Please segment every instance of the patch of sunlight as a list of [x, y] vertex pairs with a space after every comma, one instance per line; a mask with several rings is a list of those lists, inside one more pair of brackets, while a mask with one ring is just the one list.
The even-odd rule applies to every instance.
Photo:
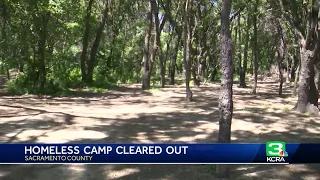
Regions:
[[284, 112], [290, 112], [291, 110], [291, 106], [287, 105], [283, 107], [282, 110]]
[[319, 132], [320, 131], [316, 128], [306, 128], [306, 129], [308, 132], [318, 134]]
[[152, 137], [159, 139], [156, 141], [162, 142], [171, 141], [172, 140], [169, 136], [162, 134], [158, 134], [160, 135], [155, 135]]
[[197, 122], [197, 123], [204, 124], [211, 124], [211, 122], [209, 121], [200, 120], [198, 121]]
[[3, 177], [4, 178], [10, 174], [10, 172], [6, 171], [1, 171], [0, 173], [0, 177]]
[[126, 169], [118, 170], [112, 170], [108, 173], [107, 178], [108, 179], [115, 179], [126, 178], [124, 177], [132, 174], [139, 173], [140, 171], [140, 169], [138, 168], [124, 168]]
[[208, 123], [204, 123], [197, 126], [192, 129], [192, 131], [200, 133], [213, 133], [216, 129], [217, 131], [218, 126], [217, 123], [210, 123], [206, 122]]
[[303, 116], [308, 117], [312, 116], [311, 115], [310, 113], [306, 112], [307, 113], [303, 113]]
[[235, 169], [238, 169], [236, 170], [243, 171], [247, 171], [251, 169], [254, 169], [256, 167], [254, 166], [242, 166]]
[[310, 171], [310, 167], [309, 169], [308, 165], [304, 164], [293, 164], [295, 165], [290, 165], [286, 166], [291, 170], [289, 171], [295, 171], [306, 172]]
[[161, 92], [161, 89], [157, 88], [153, 88], [145, 91], [148, 91], [146, 92], [152, 93]]
[[236, 111], [236, 113], [243, 114], [251, 114], [252, 112], [247, 110], [246, 111], [244, 107], [242, 110], [238, 111]]
[[[232, 130], [237, 130], [248, 131], [252, 131], [260, 129], [258, 128], [258, 124], [250, 122], [251, 121], [250, 120], [245, 121], [242, 119], [236, 119], [238, 120], [234, 120], [232, 123]], [[246, 121], [250, 121], [248, 122]]]
[[159, 113], [163, 113], [176, 112], [183, 111], [186, 109], [179, 108], [172, 106], [160, 106], [150, 107], [150, 105], [148, 104], [118, 104], [115, 110], [115, 108], [106, 109], [104, 110], [104, 114], [112, 115], [113, 114], [137, 114], [141, 113], [148, 114]]
[[232, 136], [231, 139], [231, 141], [235, 141], [239, 139], [239, 138]]
[[304, 180], [319, 180], [319, 175], [315, 174], [313, 175], [302, 175], [301, 179], [302, 178]]
[[281, 118], [276, 116], [268, 115], [264, 115], [264, 118], [270, 120], [281, 120]]
[[150, 141], [148, 137], [146, 132], [139, 132], [137, 135], [136, 140], [137, 140], [141, 143], [152, 143], [152, 141]]
[[263, 110], [268, 110], [270, 105], [266, 104], [265, 103], [262, 107]]
[[44, 130], [26, 130], [24, 131], [23, 131], [17, 134], [18, 133], [11, 133], [4, 135], [10, 138], [11, 137], [17, 136], [16, 137], [16, 139], [19, 141], [27, 141], [31, 139], [29, 138], [35, 137], [39, 137], [48, 131]]
[[197, 134], [199, 135], [192, 136], [188, 136], [182, 137], [175, 139], [175, 141], [180, 142], [195, 142], [199, 140], [207, 139], [209, 136], [209, 134]]
[[90, 130], [76, 129], [64, 129], [56, 131], [47, 133], [45, 137], [43, 136], [38, 138], [38, 142], [44, 143], [42, 142], [49, 143], [66, 143], [72, 141], [84, 139], [87, 140], [95, 140], [102, 139], [108, 137], [108, 135], [104, 133], [97, 131]]
[[244, 174], [244, 176], [249, 177], [257, 177], [258, 175], [258, 173], [257, 172], [254, 172], [250, 173]]
[[79, 173], [84, 172], [86, 169], [85, 165], [79, 164], [74, 165], [68, 166], [68, 170], [69, 170]]
[[1, 124], [14, 123], [14, 121], [18, 121], [18, 123], [22, 123], [21, 124], [25, 122], [24, 120], [28, 120], [32, 117], [34, 116], [32, 115], [29, 115], [25, 116], [18, 116], [12, 117], [0, 118], [0, 123], [1, 121], [0, 126]]

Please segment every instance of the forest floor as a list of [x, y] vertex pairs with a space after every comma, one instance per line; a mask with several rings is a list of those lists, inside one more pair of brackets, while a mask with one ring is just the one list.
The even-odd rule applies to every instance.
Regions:
[[[143, 143], [160, 142], [216, 142], [217, 138], [219, 113], [218, 106], [219, 84], [210, 84], [192, 89], [194, 96], [194, 102], [186, 102], [184, 88], [179, 86], [170, 87], [145, 91], [140, 91], [140, 85], [127, 85], [102, 93], [94, 93], [84, 92], [77, 95], [66, 97], [40, 97], [32, 95], [14, 96], [2, 94], [0, 98], [0, 142], [39, 142], [48, 143], [52, 142], [61, 143], [114, 143], [137, 142]], [[251, 88], [237, 88], [237, 84], [234, 85], [234, 113], [232, 125], [232, 142], [257, 142], [264, 143], [270, 140], [280, 140], [290, 143], [307, 142], [320, 143], [320, 117], [314, 117], [304, 114], [298, 114], [290, 111], [296, 101], [297, 97], [291, 97], [291, 87], [284, 87], [284, 96], [278, 97], [278, 83], [270, 81], [258, 82], [258, 95], [251, 94]], [[0, 180], [40, 180], [44, 179], [53, 180], [132, 180], [139, 179], [143, 180], [210, 179], [216, 179], [214, 165], [0, 165]], [[305, 164], [303, 165], [232, 165], [231, 179], [239, 179], [308, 180], [320, 180], [320, 164]]]

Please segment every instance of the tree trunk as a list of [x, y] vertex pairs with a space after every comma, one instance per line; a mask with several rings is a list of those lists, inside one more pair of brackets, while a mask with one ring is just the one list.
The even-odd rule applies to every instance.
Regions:
[[191, 63], [190, 65], [191, 58], [190, 58], [191, 40], [191, 32], [190, 21], [189, 8], [190, 4], [190, 0], [186, 0], [185, 8], [184, 21], [184, 57], [183, 57], [185, 69], [185, 74], [186, 92], [186, 96], [188, 101], [191, 101], [192, 99], [192, 92], [190, 89], [190, 74], [191, 76], [190, 70]]
[[[196, 74], [197, 70], [197, 67], [195, 63], [192, 63], [191, 71], [193, 78], [193, 83], [195, 87], [199, 87], [200, 85], [200, 81], [197, 77], [197, 72]], [[195, 59], [193, 56], [192, 61], [195, 61]]]
[[7, 34], [6, 29], [8, 15], [7, 17], [7, 9], [6, 4], [3, 4], [2, 11], [2, 21], [3, 19], [1, 31], [3, 42], [1, 43], [2, 45], [1, 50], [2, 48], [2, 52], [0, 52], [0, 57], [5, 63], [6, 72], [7, 76], [7, 79], [10, 80], [10, 76], [9, 69], [7, 61], [7, 49], [8, 51], [7, 44]]
[[107, 20], [108, 12], [108, 0], [107, 2], [106, 0], [104, 9], [103, 14], [103, 16], [97, 31], [96, 34], [95, 40], [91, 48], [90, 57], [90, 59], [88, 63], [87, 79], [87, 83], [89, 83], [89, 84], [93, 82], [93, 73], [95, 65], [95, 61], [97, 53], [101, 39], [105, 25]]
[[6, 70], [7, 80], [10, 80], [10, 73], [8, 65], [6, 65]]
[[91, 11], [93, 3], [94, 0], [89, 0], [89, 1], [86, 12], [86, 16], [84, 22], [85, 20], [85, 30], [83, 35], [82, 50], [80, 57], [80, 64], [82, 79], [83, 82], [86, 82], [86, 64], [88, 56], [87, 53], [89, 42], [90, 24]]
[[312, 71], [313, 65], [311, 51], [307, 49], [305, 41], [302, 41], [301, 44], [300, 52], [301, 56], [301, 68], [299, 80], [299, 84], [298, 99], [297, 103], [296, 108], [297, 111], [302, 113], [306, 112], [307, 108], [309, 104], [309, 99], [313, 98], [317, 98], [315, 97], [311, 97], [311, 95], [309, 90], [313, 89], [311, 87], [314, 82], [312, 84], [311, 81], [315, 78], [311, 76], [315, 74]]
[[156, 55], [158, 52], [159, 61], [160, 73], [161, 83], [161, 87], [164, 88], [165, 86], [165, 66], [163, 53], [161, 43], [161, 38], [160, 40], [162, 30], [164, 25], [165, 19], [161, 22], [161, 25], [160, 26], [159, 18], [159, 8], [157, 3], [155, 2], [157, 1], [153, 1], [153, 6], [154, 6], [153, 10], [154, 10], [153, 14], [155, 21], [155, 45], [153, 54]]
[[152, 66], [149, 55], [150, 53], [150, 45], [151, 31], [153, 22], [153, 18], [152, 15], [153, 9], [152, 0], [150, 0], [149, 3], [149, 11], [147, 14], [147, 18], [148, 22], [146, 26], [146, 32], [145, 36], [143, 53], [142, 68], [142, 89], [145, 90], [150, 89], [150, 81], [151, 71], [150, 67]]
[[257, 14], [256, 14], [258, 11], [257, 6], [258, 8], [258, 0], [256, 0], [254, 10], [253, 21], [254, 31], [253, 46], [254, 62], [253, 66], [254, 70], [254, 79], [253, 94], [256, 94], [257, 92], [257, 86], [258, 66], [258, 53], [257, 32]]
[[24, 72], [24, 60], [28, 57], [21, 57], [19, 60], [18, 69], [20, 73]]
[[198, 11], [200, 18], [202, 21], [203, 22], [200, 31], [201, 31], [200, 34], [200, 58], [199, 62], [198, 73], [200, 81], [204, 81], [206, 66], [207, 50], [208, 52], [207, 43], [207, 36], [206, 32], [208, 24], [207, 26], [206, 16], [205, 18], [205, 16], [207, 12], [206, 7], [206, 5], [203, 6], [203, 13], [201, 13], [201, 10], [200, 3], [198, 3]]
[[241, 16], [239, 13], [238, 20], [238, 26], [239, 30], [238, 35], [239, 42], [238, 49], [238, 66], [239, 82], [239, 87], [243, 87], [243, 83], [245, 86], [245, 77], [243, 77], [243, 73], [242, 70], [243, 72], [242, 61], [242, 52], [241, 48], [242, 50], [241, 44], [242, 40], [241, 31], [241, 24], [240, 22]]
[[295, 77], [295, 73], [297, 66], [298, 62], [297, 64], [298, 60], [295, 55], [292, 57], [292, 59], [290, 71], [291, 82], [294, 81]]
[[299, 78], [300, 66], [301, 68], [300, 64], [296, 70], [295, 75], [294, 85], [293, 90], [293, 96], [296, 96], [297, 95], [297, 91], [295, 90], [297, 90], [297, 86]]
[[42, 14], [41, 17], [41, 27], [39, 31], [38, 51], [38, 62], [39, 80], [39, 86], [40, 90], [43, 90], [46, 82], [46, 75], [45, 60], [45, 56], [47, 37], [47, 32], [48, 24], [50, 16], [50, 13], [46, 13], [48, 14]]
[[283, 60], [287, 58], [287, 50], [286, 45], [285, 32], [282, 26], [280, 21], [278, 19], [276, 22], [277, 32], [277, 36], [278, 40], [276, 46], [277, 60], [279, 75], [279, 93], [280, 97], [282, 95], [283, 81], [283, 70], [282, 66]]
[[290, 68], [290, 60], [288, 59], [291, 59], [287, 56], [285, 57], [287, 64], [287, 71], [286, 82], [289, 83], [291, 82], [291, 70], [293, 67], [292, 65]]
[[282, 65], [281, 67], [282, 63], [282, 58], [283, 58], [279, 50], [277, 50], [277, 61], [278, 65], [279, 77], [279, 90], [278, 94], [281, 96], [282, 94], [283, 80], [283, 76]]
[[170, 85], [174, 85], [175, 83], [175, 78], [176, 62], [178, 53], [180, 46], [181, 37], [181, 33], [182, 32], [178, 31], [177, 39], [175, 45], [172, 60], [171, 58], [170, 69]]
[[318, 69], [313, 66], [311, 69], [310, 85], [308, 101], [309, 103], [314, 105], [314, 106], [318, 108], [318, 100], [319, 96], [318, 87], [317, 89], [318, 85], [318, 79], [314, 76], [318, 75]]
[[[163, 55], [164, 61], [164, 68], [166, 68], [166, 63], [168, 58], [173, 58], [170, 55], [171, 52], [172, 54], [171, 46], [170, 46], [173, 40], [174, 35], [174, 31], [173, 29], [170, 33], [169, 31], [169, 37], [170, 37], [168, 41], [166, 43], [166, 51], [164, 57]], [[171, 76], [171, 62], [169, 62], [169, 70], [168, 68], [169, 75], [169, 79]], [[170, 28], [168, 28], [169, 30], [170, 32]]]
[[[220, 38], [221, 52], [221, 67], [222, 71], [221, 84], [222, 85], [221, 90], [219, 97], [219, 107], [220, 113], [219, 128], [218, 143], [230, 143], [231, 139], [231, 124], [233, 112], [233, 101], [232, 96], [233, 92], [232, 88], [233, 82], [233, 64], [232, 60], [233, 50], [233, 46], [232, 41], [230, 35], [230, 24], [229, 19], [231, 8], [232, 0], [225, 0], [222, 2], [221, 13], [221, 31], [220, 35], [221, 39]], [[229, 167], [226, 165], [217, 165], [216, 169], [218, 176], [222, 177], [226, 177], [229, 173]]]

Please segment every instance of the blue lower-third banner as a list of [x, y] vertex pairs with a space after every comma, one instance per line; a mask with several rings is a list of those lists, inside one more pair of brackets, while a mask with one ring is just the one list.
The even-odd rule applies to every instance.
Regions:
[[320, 163], [320, 144], [287, 144], [281, 141], [271, 141], [264, 144], [0, 144], [0, 164], [42, 163], [49, 163], [58, 164], [62, 163], [105, 164], [253, 164], [276, 163], [280, 164], [297, 163]]

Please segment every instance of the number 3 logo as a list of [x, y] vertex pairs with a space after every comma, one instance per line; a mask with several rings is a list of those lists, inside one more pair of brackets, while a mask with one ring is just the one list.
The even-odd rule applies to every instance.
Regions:
[[266, 152], [267, 156], [279, 156], [279, 154], [281, 151], [285, 151], [285, 143], [283, 142], [276, 141], [276, 142], [274, 141], [272, 142], [267, 142], [266, 147]]

